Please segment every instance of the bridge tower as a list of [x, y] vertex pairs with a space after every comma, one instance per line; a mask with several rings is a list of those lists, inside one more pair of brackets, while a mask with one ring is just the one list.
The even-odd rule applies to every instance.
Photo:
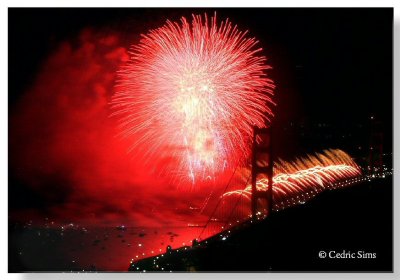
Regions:
[[373, 116], [370, 116], [370, 123], [371, 127], [370, 134], [369, 152], [368, 163], [368, 170], [369, 176], [376, 172], [383, 172], [383, 140], [382, 123]]
[[[265, 128], [254, 127], [253, 134], [252, 164], [252, 190], [251, 209], [252, 217], [255, 221], [258, 212], [264, 213], [258, 200], [264, 200], [266, 204], [266, 214], [269, 215], [272, 213], [273, 203], [272, 181], [273, 177], [273, 160], [272, 156], [271, 133], [271, 127]], [[268, 178], [268, 185], [266, 190], [257, 190], [256, 183], [261, 178]]]

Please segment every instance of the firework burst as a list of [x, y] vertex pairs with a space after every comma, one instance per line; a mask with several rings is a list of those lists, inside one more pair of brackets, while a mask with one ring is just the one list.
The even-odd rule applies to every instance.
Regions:
[[[350, 179], [361, 175], [361, 170], [348, 154], [340, 150], [325, 150], [324, 152], [300, 158], [292, 162], [288, 162], [279, 160], [274, 164], [273, 191], [273, 208], [276, 210], [301, 203], [305, 202], [324, 190], [343, 187], [347, 184], [337, 184], [342, 181]], [[233, 196], [238, 196], [243, 197], [246, 201], [251, 201], [251, 184], [242, 189], [228, 192], [223, 195], [224, 199]], [[268, 186], [268, 179], [262, 178], [255, 183], [258, 190], [266, 190]]]
[[247, 36], [247, 32], [240, 31], [227, 20], [217, 24], [216, 17], [193, 15], [191, 24], [184, 16], [180, 23], [167, 21], [165, 25], [142, 36], [140, 43], [131, 47], [130, 54], [130, 61], [120, 69], [115, 93], [112, 99], [113, 114], [119, 117], [122, 136], [132, 139], [132, 150], [140, 152], [146, 162], [159, 167], [158, 171], [180, 179], [187, 178], [193, 182], [209, 179], [245, 160], [250, 152], [250, 142], [253, 126], [266, 127], [272, 116], [271, 107], [274, 82], [266, 76], [266, 70], [270, 68], [266, 63], [266, 58], [260, 54], [261, 48], [257, 48], [258, 40]]

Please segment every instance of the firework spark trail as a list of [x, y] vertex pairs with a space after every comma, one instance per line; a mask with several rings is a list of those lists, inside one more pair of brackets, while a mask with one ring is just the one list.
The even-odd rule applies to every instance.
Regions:
[[253, 126], [265, 127], [269, 122], [272, 115], [271, 107], [274, 82], [266, 76], [266, 70], [272, 68], [266, 64], [266, 58], [260, 54], [262, 49], [257, 47], [258, 41], [254, 38], [247, 38], [247, 32], [240, 31], [227, 20], [223, 21], [218, 25], [216, 17], [193, 15], [191, 24], [183, 16], [180, 23], [167, 21], [165, 25], [142, 36], [140, 43], [131, 47], [129, 62], [120, 69], [115, 93], [112, 99], [113, 114], [119, 117], [123, 136], [133, 139], [132, 150], [141, 151], [145, 162], [158, 166], [163, 173], [190, 179], [193, 183], [197, 180], [213, 180], [218, 173], [233, 167], [248, 157]]
[[[323, 190], [337, 187], [336, 183], [348, 179], [361, 175], [361, 170], [348, 154], [340, 150], [325, 150], [324, 152], [298, 159], [293, 162], [287, 162], [280, 160], [274, 164], [273, 191], [274, 210], [276, 210], [304, 202], [310, 199]], [[226, 192], [223, 196], [225, 198], [232, 196], [240, 196], [249, 201], [251, 198], [251, 185], [247, 185], [245, 189]], [[262, 190], [266, 190], [268, 185], [268, 181], [265, 177], [256, 182], [257, 189]]]

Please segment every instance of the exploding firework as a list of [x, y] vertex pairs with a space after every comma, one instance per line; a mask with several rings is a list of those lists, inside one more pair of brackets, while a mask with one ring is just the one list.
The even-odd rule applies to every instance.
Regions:
[[216, 17], [193, 15], [191, 24], [183, 17], [180, 23], [167, 21], [165, 25], [142, 36], [140, 43], [131, 47], [130, 54], [130, 61], [120, 69], [115, 93], [112, 99], [113, 114], [119, 116], [122, 135], [132, 139], [132, 150], [140, 152], [146, 162], [159, 167], [158, 171], [181, 179], [187, 178], [194, 182], [198, 180], [215, 179], [216, 175], [245, 161], [250, 152], [250, 142], [253, 126], [264, 127], [268, 125], [273, 114], [271, 108], [274, 82], [266, 76], [266, 70], [270, 68], [266, 63], [266, 58], [260, 54], [262, 49], [257, 47], [258, 41], [247, 36], [247, 31], [243, 32], [226, 20], [218, 24]]
[[[273, 191], [273, 208], [277, 210], [305, 202], [324, 190], [345, 186], [347, 184], [339, 184], [341, 182], [361, 175], [361, 170], [348, 154], [340, 150], [327, 150], [323, 152], [298, 159], [293, 162], [287, 162], [280, 160], [274, 164]], [[251, 197], [251, 184], [244, 189], [227, 192], [222, 196], [225, 198], [232, 196], [239, 196], [245, 200], [250, 201]], [[268, 178], [263, 178], [257, 181], [256, 186], [258, 190], [266, 190], [268, 186]]]

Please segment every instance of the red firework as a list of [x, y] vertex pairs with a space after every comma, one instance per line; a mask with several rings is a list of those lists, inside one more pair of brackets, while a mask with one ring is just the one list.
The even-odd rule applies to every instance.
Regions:
[[165, 25], [142, 36], [140, 43], [131, 47], [130, 54], [130, 61], [119, 70], [116, 91], [112, 100], [113, 114], [120, 116], [120, 125], [123, 135], [132, 139], [132, 150], [141, 154], [146, 162], [158, 167], [160, 171], [181, 179], [187, 178], [194, 182], [199, 180], [214, 179], [216, 175], [245, 160], [250, 152], [249, 140], [254, 126], [265, 127], [269, 123], [272, 112], [270, 108], [274, 85], [273, 81], [267, 77], [266, 70], [270, 68], [266, 63], [266, 58], [260, 54], [262, 49], [256, 47], [258, 41], [254, 38], [247, 38], [247, 32], [240, 31], [227, 20], [217, 25], [216, 16], [212, 17], [193, 15], [191, 24], [182, 16], [181, 23], [168, 21]]

